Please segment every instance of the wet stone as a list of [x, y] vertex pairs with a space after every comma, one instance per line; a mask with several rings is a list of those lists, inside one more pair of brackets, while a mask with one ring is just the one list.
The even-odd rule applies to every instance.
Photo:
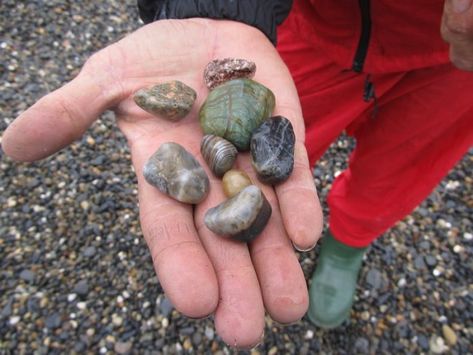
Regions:
[[255, 63], [244, 59], [232, 58], [226, 58], [222, 59], [216, 59], [210, 62], [206, 67], [204, 71], [204, 80], [208, 88], [211, 89], [229, 80], [241, 78], [251, 78], [254, 76], [256, 69]]
[[218, 86], [210, 92], [199, 113], [200, 124], [205, 134], [211, 134], [222, 137], [231, 142], [240, 151], [249, 151], [251, 134], [266, 118], [270, 117], [275, 105], [275, 98], [273, 93], [268, 88], [261, 84], [250, 79], [235, 79]]
[[292, 172], [294, 163], [294, 156], [295, 136], [291, 122], [287, 118], [280, 116], [275, 116], [264, 121], [253, 133], [250, 146], [252, 164], [260, 181], [269, 184], [278, 184], [288, 179]]
[[154, 186], [163, 193], [181, 202], [192, 204], [196, 204], [203, 200], [207, 195], [209, 188], [209, 180], [203, 168], [195, 158], [180, 145], [176, 143], [169, 142], [161, 145], [159, 149], [154, 153], [145, 165], [143, 170], [143, 174], [147, 182]]
[[187, 115], [190, 111], [196, 99], [197, 95], [194, 89], [181, 82], [178, 80], [156, 85], [150, 88], [145, 88], [141, 89], [134, 94], [134, 100], [136, 104], [144, 110], [154, 115], [173, 121], [178, 121]]
[[254, 185], [250, 185], [236, 195], [217, 206], [208, 210], [203, 221], [210, 230], [218, 235], [245, 242], [248, 242], [256, 238], [262, 231], [266, 225], [271, 215], [271, 206], [260, 189]]

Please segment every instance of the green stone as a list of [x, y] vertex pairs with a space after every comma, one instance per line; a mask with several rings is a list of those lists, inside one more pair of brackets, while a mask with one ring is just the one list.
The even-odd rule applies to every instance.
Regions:
[[199, 117], [204, 134], [212, 134], [225, 138], [236, 146], [238, 150], [243, 151], [249, 150], [251, 136], [254, 130], [267, 118], [271, 116], [275, 105], [275, 97], [271, 90], [259, 83], [253, 80], [244, 78], [229, 81], [218, 86], [211, 91], [200, 110]]

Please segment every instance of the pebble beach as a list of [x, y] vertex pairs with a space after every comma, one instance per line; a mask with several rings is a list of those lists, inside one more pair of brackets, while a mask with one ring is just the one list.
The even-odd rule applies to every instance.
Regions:
[[[322, 330], [303, 319], [295, 324], [281, 325], [266, 317], [265, 340], [251, 351], [236, 351], [224, 343], [216, 333], [211, 317], [203, 320], [188, 319], [176, 311], [159, 284], [139, 225], [136, 181], [125, 139], [116, 126], [113, 112], [106, 112], [91, 127], [82, 138], [53, 156], [35, 163], [16, 163], [0, 152], [0, 354], [51, 354], [74, 353], [107, 354], [315, 354], [473, 354], [473, 149], [471, 149], [422, 204], [374, 243], [365, 259], [350, 320], [335, 330]], [[101, 48], [118, 40], [141, 26], [135, 1], [24, 1], [1, 0], [0, 12], [0, 135], [17, 116], [41, 97], [72, 79], [89, 56]], [[355, 144], [352, 138], [342, 135], [329, 149], [314, 170], [314, 179], [327, 217], [328, 211], [325, 201], [335, 177], [346, 168], [349, 155]], [[305, 276], [309, 279], [317, 263], [318, 245], [313, 251], [298, 254]]]

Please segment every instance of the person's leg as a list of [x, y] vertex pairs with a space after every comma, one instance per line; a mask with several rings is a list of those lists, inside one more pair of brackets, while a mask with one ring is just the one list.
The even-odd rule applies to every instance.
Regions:
[[349, 315], [364, 251], [371, 242], [411, 211], [426, 197], [473, 143], [473, 74], [461, 72], [446, 65], [441, 67], [425, 69], [407, 73], [402, 80], [379, 100], [379, 110], [376, 118], [368, 118], [356, 127], [354, 134], [357, 140], [357, 146], [350, 160], [349, 168], [336, 179], [329, 196], [331, 234], [322, 247], [317, 268], [312, 279], [310, 298], [309, 319], [320, 326], [331, 328], [341, 324]]
[[348, 169], [338, 176], [332, 187], [328, 200], [330, 211], [330, 229], [336, 238], [346, 244], [355, 247], [365, 247], [398, 221], [403, 218], [422, 202], [473, 143], [473, 73], [461, 72], [448, 65], [439, 67], [419, 70], [408, 73], [394, 88], [380, 98], [378, 115], [373, 119], [366, 120], [353, 132], [357, 142], [356, 148], [351, 157]]

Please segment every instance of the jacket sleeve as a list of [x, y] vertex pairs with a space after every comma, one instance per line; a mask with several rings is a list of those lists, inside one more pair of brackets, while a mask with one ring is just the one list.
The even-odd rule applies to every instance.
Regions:
[[138, 6], [141, 19], [146, 23], [164, 19], [181, 19], [195, 17], [202, 17], [216, 19], [226, 19], [238, 21], [255, 27], [261, 30], [270, 39], [273, 44], [276, 44], [276, 29], [277, 25], [281, 24], [288, 15], [292, 5], [292, 0], [138, 0]]

